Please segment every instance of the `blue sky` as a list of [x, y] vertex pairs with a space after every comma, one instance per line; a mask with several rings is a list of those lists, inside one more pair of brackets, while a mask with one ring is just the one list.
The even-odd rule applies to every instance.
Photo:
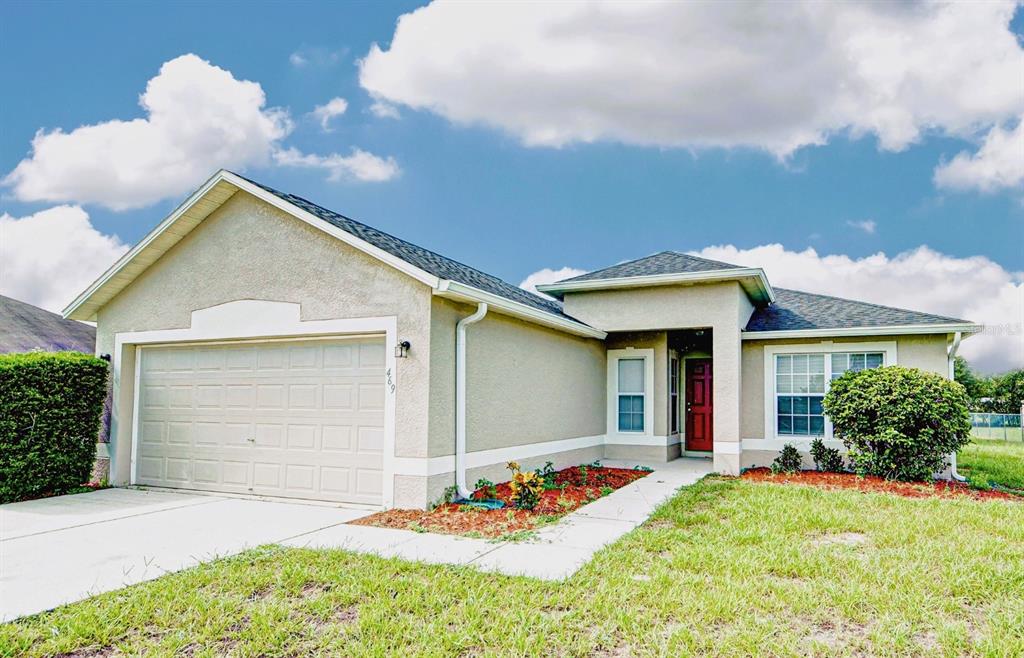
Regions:
[[[841, 255], [869, 270], [864, 258], [882, 251], [890, 259], [923, 246], [954, 264], [979, 255], [1009, 282], [1011, 303], [1024, 265], [1024, 196], [1018, 184], [989, 190], [942, 188], [934, 180], [936, 167], [978, 147], [991, 120], [982, 119], [977, 135], [930, 129], [899, 150], [880, 148], [879, 135], [852, 128], [832, 131], [823, 145], [799, 147], [781, 157], [753, 146], [699, 148], [674, 144], [638, 144], [636, 139], [609, 137], [533, 146], [503, 118], [454, 123], [446, 113], [417, 107], [399, 92], [385, 93], [401, 117], [384, 119], [369, 112], [374, 100], [360, 82], [358, 62], [375, 42], [388, 51], [398, 18], [419, 3], [174, 3], [95, 3], [6, 3], [0, 22], [0, 78], [5, 89], [0, 136], [0, 168], [5, 175], [30, 156], [35, 132], [146, 117], [138, 98], [164, 63], [191, 52], [239, 79], [258, 82], [266, 96], [266, 106], [286, 109], [295, 128], [276, 144], [308, 154], [347, 153], [354, 147], [395, 160], [402, 173], [386, 181], [329, 180], [324, 170], [257, 163], [244, 166], [246, 174], [517, 283], [544, 267], [592, 269], [667, 249], [698, 251], [716, 245], [733, 245], [738, 254], [778, 242], [786, 254], [813, 248], [818, 256]], [[95, 230], [130, 244], [138, 240], [183, 198], [183, 193], [121, 212], [76, 198], [24, 201], [9, 181], [0, 200], [0, 213], [19, 219], [62, 203], [82, 206]], [[347, 100], [347, 112], [330, 120], [328, 133], [309, 112], [336, 97]], [[1024, 13], [1018, 8], [1010, 28], [1019, 38], [1024, 31]], [[935, 302], [923, 310], [950, 311]], [[1015, 89], [1024, 99], [1024, 81]]]

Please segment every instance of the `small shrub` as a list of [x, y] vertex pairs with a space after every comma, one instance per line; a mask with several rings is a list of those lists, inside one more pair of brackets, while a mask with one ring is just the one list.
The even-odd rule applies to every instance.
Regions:
[[578, 467], [579, 481], [581, 486], [587, 486], [588, 482], [588, 468], [585, 464]]
[[856, 473], [906, 481], [928, 480], [945, 467], [948, 455], [958, 451], [970, 441], [970, 425], [966, 392], [962, 385], [936, 374], [898, 366], [890, 366], [846, 373], [833, 382], [823, 402], [824, 409], [832, 421], [836, 436], [846, 445], [851, 466]]
[[779, 455], [773, 462], [771, 466], [772, 472], [776, 474], [781, 473], [794, 473], [801, 470], [802, 462], [802, 458], [800, 452], [791, 444], [786, 443]]
[[497, 499], [497, 488], [493, 482], [486, 478], [481, 478], [474, 484], [474, 498], [485, 499]]
[[546, 490], [552, 490], [558, 488], [556, 481], [556, 477], [557, 473], [553, 467], [553, 462], [547, 461], [544, 466], [536, 471], [538, 475], [543, 481], [543, 488]]
[[605, 486], [601, 487], [600, 492], [602, 497], [606, 496], [612, 493], [614, 490], [612, 487], [608, 486]]
[[838, 449], [826, 447], [821, 438], [815, 438], [812, 442], [810, 451], [816, 467], [818, 471], [833, 472], [842, 472], [844, 468], [842, 455]]
[[78, 352], [34, 353], [0, 355], [0, 504], [50, 494], [62, 494], [87, 483], [91, 477], [106, 391], [108, 364], [103, 360]]
[[653, 468], [645, 465], [636, 465], [633, 469], [637, 471], [648, 472], [653, 472], [654, 470]]
[[544, 489], [543, 481], [536, 471], [521, 471], [518, 463], [513, 461], [506, 465], [513, 475], [509, 484], [512, 492], [512, 501], [519, 509], [530, 510], [535, 508]]

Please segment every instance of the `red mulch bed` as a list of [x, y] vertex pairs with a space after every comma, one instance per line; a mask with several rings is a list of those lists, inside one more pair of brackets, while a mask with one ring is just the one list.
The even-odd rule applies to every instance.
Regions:
[[479, 490], [474, 493], [474, 499], [496, 498], [506, 503], [506, 507], [498, 510], [487, 510], [453, 503], [443, 504], [430, 511], [394, 509], [381, 512], [349, 522], [353, 524], [404, 529], [412, 529], [447, 534], [471, 535], [492, 538], [533, 528], [539, 521], [561, 516], [601, 497], [603, 488], [618, 489], [647, 475], [650, 471], [589, 466], [585, 467], [575, 466], [556, 472], [555, 481], [560, 488], [544, 490], [536, 507], [531, 511], [517, 509], [512, 505], [510, 488], [508, 482], [496, 484], [497, 495]]
[[1022, 501], [1024, 499], [1004, 492], [974, 489], [963, 483], [951, 481], [917, 482], [896, 482], [873, 476], [862, 477], [849, 473], [843, 473], [808, 471], [774, 474], [767, 468], [758, 468], [745, 471], [742, 475], [742, 479], [758, 482], [807, 485], [827, 489], [851, 489], [867, 492], [887, 493], [912, 498], [942, 497], [946, 498], [967, 497], [982, 500], [996, 499]]

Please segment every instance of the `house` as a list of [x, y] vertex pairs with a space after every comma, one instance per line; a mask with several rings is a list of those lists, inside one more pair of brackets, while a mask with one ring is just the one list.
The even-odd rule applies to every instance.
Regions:
[[64, 351], [76, 351], [93, 354], [95, 346], [95, 327], [84, 323], [66, 319], [58, 314], [12, 298], [0, 295], [0, 353], [28, 352], [36, 350], [49, 352]]
[[831, 379], [848, 370], [897, 363], [947, 375], [960, 338], [980, 329], [968, 321], [772, 287], [764, 271], [673, 252], [661, 253], [542, 287], [548, 299], [319, 206], [221, 170], [67, 307], [64, 317], [97, 322], [97, 353], [112, 355], [115, 394], [110, 448], [112, 482], [381, 506], [424, 507], [456, 482], [464, 495], [478, 478], [503, 479], [505, 462], [515, 458], [528, 469], [552, 460], [559, 467], [609, 457], [650, 464], [686, 455], [711, 457], [718, 472], [736, 474], [744, 467], [768, 464], [787, 441], [806, 451], [812, 436], [831, 438], [820, 400]]

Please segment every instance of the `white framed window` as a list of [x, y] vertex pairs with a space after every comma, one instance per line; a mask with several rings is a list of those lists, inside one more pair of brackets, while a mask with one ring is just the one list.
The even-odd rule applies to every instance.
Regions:
[[617, 428], [619, 432], [643, 432], [645, 428], [644, 424], [645, 392], [644, 381], [645, 377], [644, 368], [645, 362], [643, 358], [620, 358], [618, 362], [617, 421]]
[[847, 371], [856, 371], [896, 363], [896, 342], [839, 344], [826, 341], [821, 344], [772, 346], [765, 346], [765, 402], [765, 433], [767, 437], [784, 438], [832, 438], [832, 426], [822, 409], [822, 401], [831, 383]]
[[640, 435], [653, 436], [654, 349], [617, 349], [608, 351], [608, 433], [633, 436]]

